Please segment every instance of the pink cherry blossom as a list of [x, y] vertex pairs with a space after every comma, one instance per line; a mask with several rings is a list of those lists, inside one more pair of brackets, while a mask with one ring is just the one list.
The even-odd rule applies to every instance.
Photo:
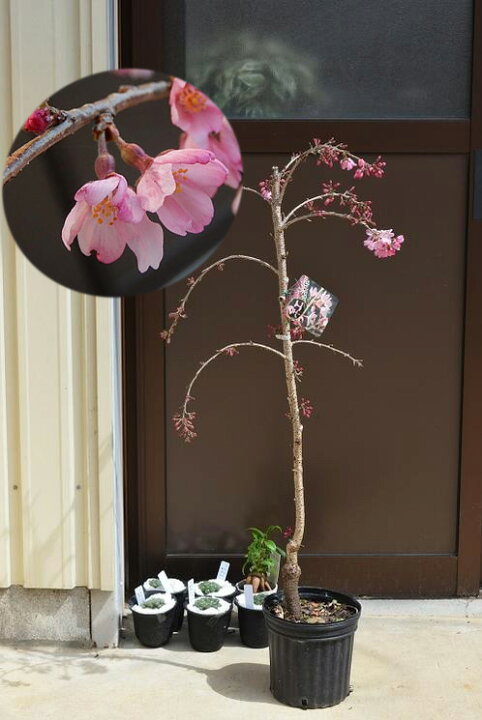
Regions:
[[211, 221], [214, 214], [214, 207], [211, 199], [217, 190], [226, 180], [228, 172], [225, 166], [208, 150], [188, 148], [177, 150], [172, 150], [162, 153], [155, 158], [142, 175], [138, 183], [137, 192], [143, 208], [152, 212], [156, 212], [163, 225], [177, 235], [186, 235], [186, 233], [200, 233]]
[[139, 272], [145, 272], [149, 267], [158, 268], [163, 256], [163, 231], [160, 225], [151, 221], [146, 215], [136, 194], [132, 188], [128, 187], [126, 179], [121, 174], [111, 173], [106, 178], [86, 183], [75, 194], [76, 203], [66, 218], [62, 232], [62, 240], [69, 251], [76, 236], [83, 255], [89, 255], [95, 251], [99, 261], [107, 264], [116, 261], [124, 252], [126, 245], [136, 254]]
[[224, 117], [222, 112], [207, 96], [192, 85], [178, 78], [174, 78], [172, 84], [169, 100], [171, 111], [171, 120], [173, 124], [198, 140], [202, 143], [211, 132], [219, 133], [222, 128]]
[[352, 158], [348, 157], [344, 157], [340, 162], [340, 168], [344, 170], [350, 171], [351, 170], [356, 166], [356, 164]]
[[228, 175], [226, 179], [225, 184], [233, 188], [237, 188], [241, 181], [243, 168], [241, 154], [238, 142], [230, 124], [224, 116], [221, 128], [218, 132], [213, 131], [203, 138], [196, 137], [187, 133], [181, 135], [180, 148], [194, 148], [201, 147], [214, 153], [217, 159], [221, 161], [228, 170]]
[[370, 228], [367, 231], [367, 238], [364, 242], [364, 246], [373, 251], [376, 257], [381, 258], [391, 257], [399, 251], [404, 240], [404, 235], [394, 236], [393, 230], [381, 230]]

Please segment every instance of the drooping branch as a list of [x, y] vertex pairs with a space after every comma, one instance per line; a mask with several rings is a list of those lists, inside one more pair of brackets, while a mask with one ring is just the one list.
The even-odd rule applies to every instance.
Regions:
[[300, 203], [289, 212], [283, 219], [283, 225], [285, 229], [288, 226], [290, 218], [292, 218], [296, 213], [296, 212], [304, 207], [308, 207], [316, 201], [319, 200], [324, 200], [332, 195], [329, 193], [324, 193], [319, 195], [309, 198]]
[[196, 279], [192, 278], [188, 278], [188, 290], [181, 300], [179, 305], [176, 310], [169, 315], [172, 319], [170, 327], [161, 333], [161, 336], [168, 344], [172, 336], [180, 319], [186, 318], [185, 311], [186, 304], [193, 290], [205, 277], [210, 271], [216, 268], [222, 270], [225, 262], [232, 260], [245, 260], [255, 262], [269, 269], [276, 275], [278, 274], [276, 268], [269, 263], [258, 258], [251, 256], [236, 254], [220, 259], [203, 270]]
[[[346, 218], [353, 224], [361, 224], [368, 228], [377, 227], [374, 221], [371, 201], [360, 200], [352, 187], [342, 192], [337, 190], [340, 184], [331, 182], [323, 183], [323, 193], [309, 198], [300, 203], [287, 213], [283, 220], [283, 224], [284, 230], [292, 224], [301, 220], [309, 220], [319, 217], [333, 216]], [[345, 213], [332, 210], [327, 210], [326, 207], [330, 206], [337, 201], [341, 208], [348, 207], [348, 211]], [[295, 215], [305, 207], [309, 212], [303, 215]], [[322, 202], [322, 206], [315, 206], [315, 202]]]
[[316, 346], [322, 348], [327, 349], [336, 354], [342, 355], [344, 357], [348, 359], [352, 362], [354, 366], [359, 367], [363, 367], [363, 363], [360, 359], [355, 358], [348, 353], [337, 348], [330, 344], [323, 343], [313, 340], [295, 340], [291, 343], [294, 345], [299, 344], [306, 344]]
[[194, 399], [192, 395], [193, 388], [198, 378], [208, 365], [221, 355], [225, 355], [232, 356], [238, 353], [237, 347], [253, 347], [271, 352], [284, 360], [285, 359], [283, 353], [267, 345], [251, 341], [243, 341], [245, 342], [231, 343], [218, 350], [210, 357], [206, 361], [202, 362], [199, 368], [191, 380], [187, 388], [185, 398], [180, 410], [173, 418], [174, 423], [176, 430], [185, 441], [189, 442], [197, 436], [194, 430], [194, 420], [197, 413], [188, 410], [188, 405], [190, 401]]
[[135, 86], [123, 86], [117, 91], [100, 100], [63, 112], [63, 120], [19, 148], [7, 158], [3, 179], [4, 185], [22, 171], [31, 161], [62, 140], [103, 116], [107, 122], [120, 112], [145, 102], [158, 100], [168, 96], [171, 83], [167, 81], [158, 81]]
[[330, 211], [320, 210], [300, 216], [291, 219], [284, 227], [285, 231], [290, 226], [298, 222], [306, 220], [306, 221], [310, 221], [314, 219], [323, 219], [327, 217], [336, 217], [349, 222], [353, 225], [361, 225], [367, 229], [375, 227], [375, 223], [371, 222], [370, 223], [357, 218], [348, 213], [339, 213], [335, 211]]

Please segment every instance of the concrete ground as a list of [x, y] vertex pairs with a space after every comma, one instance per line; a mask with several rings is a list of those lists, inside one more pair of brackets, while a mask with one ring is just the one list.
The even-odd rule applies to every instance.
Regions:
[[[300, 715], [303, 711], [279, 705], [269, 693], [268, 649], [252, 650], [240, 645], [237, 631], [230, 633], [222, 651], [207, 654], [191, 651], [185, 629], [172, 638], [168, 646], [153, 650], [138, 646], [127, 621], [122, 645], [119, 649], [95, 650], [61, 646], [20, 643], [0, 646], [0, 719], [6, 720], [140, 720], [148, 717], [172, 720], [219, 720], [261, 717], [265, 720], [282, 720]], [[340, 705], [329, 709], [307, 711], [311, 717], [341, 720], [482, 720], [482, 599], [469, 600], [399, 601], [363, 600], [363, 613], [356, 636], [352, 672], [353, 693]]]

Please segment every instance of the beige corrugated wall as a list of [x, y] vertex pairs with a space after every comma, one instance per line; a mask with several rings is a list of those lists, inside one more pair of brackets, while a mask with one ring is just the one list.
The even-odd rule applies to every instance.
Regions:
[[[0, 364], [0, 588], [18, 584], [33, 588], [69, 588], [81, 586], [106, 590], [114, 589], [116, 553], [113, 439], [114, 315], [116, 308], [113, 300], [95, 298], [68, 291], [44, 277], [16, 249], [8, 232], [2, 211], [1, 225]], [[108, 0], [0, 0], [0, 137], [3, 158], [17, 130], [31, 110], [50, 93], [81, 77], [113, 66], [113, 4]]]

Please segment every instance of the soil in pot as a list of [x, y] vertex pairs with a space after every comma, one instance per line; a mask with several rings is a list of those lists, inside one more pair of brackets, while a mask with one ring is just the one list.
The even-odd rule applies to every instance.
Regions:
[[268, 647], [268, 635], [263, 610], [263, 603], [266, 596], [274, 593], [258, 593], [253, 596], [253, 608], [246, 607], [246, 598], [244, 593], [235, 598], [235, 602], [238, 612], [238, 619], [241, 642], [248, 647], [257, 648]]
[[318, 708], [336, 705], [345, 699], [349, 692], [350, 675], [354, 636], [361, 611], [361, 605], [353, 596], [319, 588], [303, 587], [299, 589], [304, 611], [304, 621], [296, 622], [287, 619], [281, 606], [282, 594], [278, 593], [267, 596], [262, 607], [267, 627], [270, 652], [270, 688], [275, 698], [284, 704], [302, 708]]
[[140, 605], [133, 605], [132, 610], [135, 633], [137, 638], [141, 644], [147, 647], [159, 647], [166, 644], [172, 635], [173, 629], [173, 625], [177, 603], [176, 599], [168, 594], [161, 594], [159, 593], [148, 598]]
[[199, 597], [191, 604], [187, 604], [187, 611], [189, 635], [190, 642], [193, 649], [202, 652], [211, 652], [219, 650], [222, 646], [228, 629], [231, 612], [231, 604], [222, 599], [210, 596]]
[[[177, 601], [175, 614], [173, 624], [173, 632], [177, 632], [181, 630], [183, 622], [185, 605], [187, 597], [187, 589], [185, 584], [180, 580], [176, 578], [169, 578], [171, 589], [170, 593]], [[146, 597], [150, 597], [154, 594], [161, 592], [166, 592], [161, 580], [158, 578], [149, 578], [143, 585]]]

